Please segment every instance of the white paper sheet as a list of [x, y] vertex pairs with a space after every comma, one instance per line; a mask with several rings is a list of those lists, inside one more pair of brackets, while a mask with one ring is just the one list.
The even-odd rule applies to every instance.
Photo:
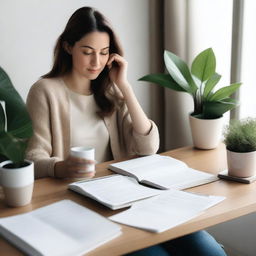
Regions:
[[199, 215], [205, 210], [210, 207], [220, 202], [226, 198], [219, 196], [212, 196], [198, 195], [186, 192], [175, 190], [169, 190], [158, 196], [148, 199], [142, 201], [134, 204], [131, 208], [125, 211], [108, 218], [117, 222], [135, 227], [144, 229], [153, 232], [162, 232], [185, 222]]

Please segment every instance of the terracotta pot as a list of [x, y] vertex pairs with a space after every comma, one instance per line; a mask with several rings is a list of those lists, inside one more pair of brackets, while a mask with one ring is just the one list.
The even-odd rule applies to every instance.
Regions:
[[223, 117], [222, 117], [215, 119], [200, 119], [190, 115], [189, 117], [190, 125], [192, 136], [194, 147], [201, 149], [213, 149], [217, 147], [219, 145], [221, 138], [223, 126]]
[[6, 168], [6, 165], [13, 163], [10, 160], [0, 163], [0, 184], [3, 188], [6, 203], [10, 206], [17, 207], [26, 205], [30, 203], [31, 201], [33, 191], [34, 181], [34, 163], [30, 161], [26, 160], [27, 166], [22, 167], [18, 168]]
[[241, 177], [245, 178], [246, 177], [250, 177], [256, 175], [256, 151], [243, 153], [235, 152], [227, 150], [227, 155], [228, 171], [228, 175], [237, 177]]

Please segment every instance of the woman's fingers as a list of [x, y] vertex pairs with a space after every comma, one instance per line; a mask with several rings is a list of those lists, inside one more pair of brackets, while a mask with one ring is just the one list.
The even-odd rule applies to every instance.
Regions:
[[90, 170], [90, 165], [95, 165], [96, 163], [96, 161], [87, 159], [70, 156], [67, 160], [67, 164], [68, 176], [73, 177], [93, 177], [95, 174], [95, 172], [88, 172], [89, 168]]
[[111, 54], [107, 63], [108, 67], [111, 67], [113, 62], [115, 61], [116, 62], [120, 64], [125, 63], [126, 63], [125, 59], [121, 56], [115, 53]]
[[84, 173], [80, 172], [82, 173], [78, 172], [71, 172], [69, 175], [70, 178], [93, 178], [95, 176], [95, 172], [82, 172]]
[[108, 66], [111, 66], [113, 61], [115, 60], [115, 54], [111, 54], [109, 57], [109, 59], [107, 63]]
[[82, 164], [80, 165], [89, 164], [96, 164], [96, 162], [97, 161], [93, 160], [82, 158], [71, 156], [70, 156], [68, 160], [69, 163], [74, 164], [78, 164], [76, 165]]
[[92, 160], [88, 160], [79, 158], [68, 157], [65, 161], [60, 161], [55, 164], [55, 177], [62, 178], [91, 178], [95, 175], [95, 171], [88, 171], [91, 164], [95, 164], [96, 162]]

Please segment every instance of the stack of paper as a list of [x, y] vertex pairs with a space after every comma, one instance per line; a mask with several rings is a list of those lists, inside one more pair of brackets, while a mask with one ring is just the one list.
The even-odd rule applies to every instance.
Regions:
[[219, 196], [208, 196], [195, 194], [176, 190], [170, 190], [165, 192], [158, 196], [135, 203], [133, 205], [130, 209], [110, 217], [108, 218], [114, 221], [131, 226], [147, 230], [153, 232], [162, 232], [169, 229], [181, 224], [199, 215], [205, 210], [210, 207], [220, 202], [226, 198]]
[[38, 256], [36, 255], [53, 256], [70, 256], [81, 255], [116, 237], [121, 234], [121, 227], [98, 214], [76, 203], [69, 200], [63, 200], [27, 213], [5, 218], [0, 218], [0, 234], [28, 255]]

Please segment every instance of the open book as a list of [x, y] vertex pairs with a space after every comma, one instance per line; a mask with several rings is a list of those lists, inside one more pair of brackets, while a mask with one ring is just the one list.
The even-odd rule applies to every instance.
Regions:
[[83, 180], [72, 183], [68, 185], [68, 188], [76, 192], [91, 198], [114, 210], [130, 206], [135, 202], [143, 199], [157, 195], [163, 192], [162, 190], [147, 187], [139, 184], [134, 178], [116, 174], [88, 180]]
[[114, 238], [121, 234], [121, 227], [102, 216], [70, 200], [63, 200], [27, 213], [9, 217], [0, 218], [0, 234], [20, 249], [26, 254], [36, 256], [40, 255], [49, 256], [56, 256], [81, 255], [88, 252]]
[[160, 195], [138, 202], [132, 205], [132, 207], [127, 210], [117, 214], [111, 216], [109, 219], [127, 225], [147, 230], [153, 232], [162, 232], [169, 229], [186, 222], [196, 217], [208, 208], [220, 202], [225, 199], [225, 197], [219, 196], [212, 196], [196, 194], [186, 192], [177, 190], [168, 190]]
[[120, 174], [130, 176], [135, 178], [141, 183], [147, 184], [157, 188], [164, 189], [168, 189], [172, 188], [177, 189], [183, 189], [192, 187], [218, 180], [217, 174], [215, 175], [193, 169], [188, 167], [185, 163], [181, 161], [168, 156], [164, 156], [156, 154], [154, 155], [146, 156], [121, 162], [110, 164], [108, 168], [113, 171]]

